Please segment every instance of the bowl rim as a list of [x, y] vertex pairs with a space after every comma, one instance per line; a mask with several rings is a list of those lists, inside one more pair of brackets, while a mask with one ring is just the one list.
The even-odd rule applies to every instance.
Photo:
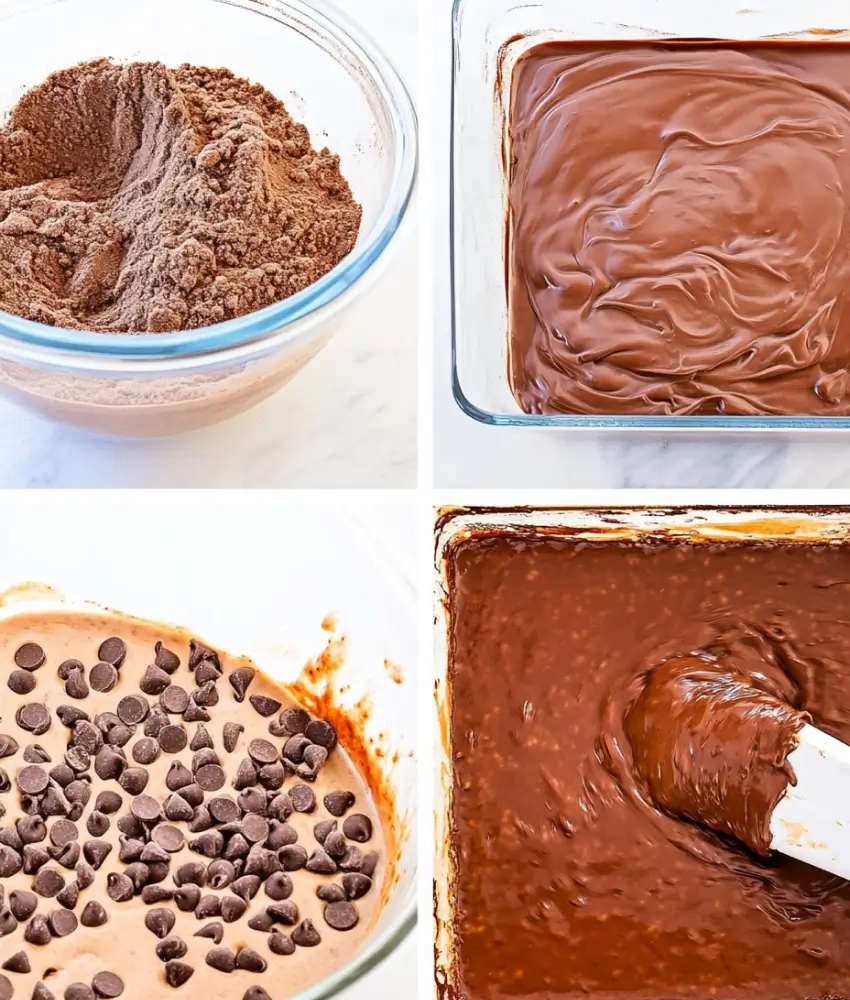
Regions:
[[[330, 0], [210, 0], [267, 17], [275, 10], [296, 12], [332, 34], [347, 47], [371, 83], [377, 85], [388, 105], [397, 144], [396, 162], [389, 195], [367, 238], [326, 275], [296, 294], [245, 316], [189, 331], [166, 333], [108, 334], [74, 330], [31, 321], [0, 310], [0, 339], [10, 348], [20, 345], [29, 356], [34, 349], [116, 363], [130, 363], [137, 359], [178, 359], [242, 348], [274, 336], [276, 348], [299, 336], [304, 327], [298, 321], [315, 320], [319, 312], [337, 304], [341, 296], [363, 279], [383, 257], [406, 216], [412, 198], [418, 171], [418, 121], [412, 98], [396, 67], [371, 36]], [[0, 15], [16, 13], [14, 2], [0, 0]], [[34, 6], [49, 6], [57, 0], [42, 0]]]

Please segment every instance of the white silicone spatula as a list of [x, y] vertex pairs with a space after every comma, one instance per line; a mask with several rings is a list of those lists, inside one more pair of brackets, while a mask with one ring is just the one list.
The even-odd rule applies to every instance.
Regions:
[[846, 879], [850, 879], [850, 747], [810, 725], [804, 725], [797, 735], [798, 746], [786, 757], [796, 776], [796, 785], [789, 784], [785, 794], [775, 807], [770, 820], [771, 848]]

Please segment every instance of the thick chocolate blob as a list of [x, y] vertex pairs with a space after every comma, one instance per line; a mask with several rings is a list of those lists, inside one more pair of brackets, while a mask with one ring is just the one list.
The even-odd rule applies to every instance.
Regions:
[[514, 394], [525, 412], [596, 414], [850, 414], [850, 241], [850, 146], [850, 47], [833, 43], [752, 45], [648, 44], [582, 46], [558, 43], [538, 46], [522, 59], [515, 72], [510, 127], [510, 373]]
[[694, 821], [741, 840], [755, 852], [767, 856], [771, 844], [770, 816], [794, 776], [786, 760], [807, 717], [769, 692], [755, 687], [751, 679], [727, 665], [693, 656], [671, 659], [649, 671], [642, 692], [625, 717], [625, 724], [639, 781], [644, 785], [655, 804], [674, 815]]

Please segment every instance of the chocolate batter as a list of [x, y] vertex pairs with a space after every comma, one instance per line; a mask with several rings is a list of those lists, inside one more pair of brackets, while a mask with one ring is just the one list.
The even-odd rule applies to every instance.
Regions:
[[510, 374], [513, 391], [523, 410], [532, 413], [623, 414], [726, 414], [845, 415], [850, 413], [850, 244], [847, 237], [850, 208], [850, 47], [842, 43], [721, 44], [687, 43], [578, 44], [556, 43], [536, 46], [516, 66], [512, 92], [509, 250]]
[[[795, 1000], [850, 996], [850, 884], [790, 859], [753, 853], [765, 849], [761, 824], [790, 777], [783, 767], [789, 741], [808, 713], [816, 727], [850, 743], [850, 618], [847, 613], [850, 547], [800, 544], [632, 545], [498, 537], [465, 541], [450, 556], [452, 752], [454, 763], [453, 852], [458, 870], [454, 898], [458, 996], [466, 1000], [505, 998], [696, 998]], [[734, 801], [718, 814], [742, 820], [731, 831], [755, 848], [687, 819], [689, 790], [699, 797], [726, 779], [710, 766], [710, 746], [699, 768], [704, 784], [684, 765], [672, 785], [685, 795], [684, 806], [649, 787], [641, 748], [670, 747], [670, 735], [705, 726], [699, 703], [706, 694], [715, 699], [711, 726], [732, 727], [722, 759], [738, 764], [725, 788], [734, 790], [748, 776], [755, 810], [748, 818], [737, 813]], [[743, 738], [754, 733], [764, 745]]]

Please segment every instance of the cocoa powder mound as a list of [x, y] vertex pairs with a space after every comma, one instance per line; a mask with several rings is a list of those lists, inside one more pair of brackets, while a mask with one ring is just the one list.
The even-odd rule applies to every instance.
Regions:
[[355, 246], [362, 215], [333, 153], [313, 150], [308, 129], [295, 121], [272, 93], [225, 70], [184, 65], [174, 71], [158, 63], [116, 64], [104, 58], [55, 73], [20, 99], [0, 133], [0, 309], [45, 324], [106, 333], [166, 332], [196, 328], [234, 318], [275, 303], [309, 286], [337, 265]]

